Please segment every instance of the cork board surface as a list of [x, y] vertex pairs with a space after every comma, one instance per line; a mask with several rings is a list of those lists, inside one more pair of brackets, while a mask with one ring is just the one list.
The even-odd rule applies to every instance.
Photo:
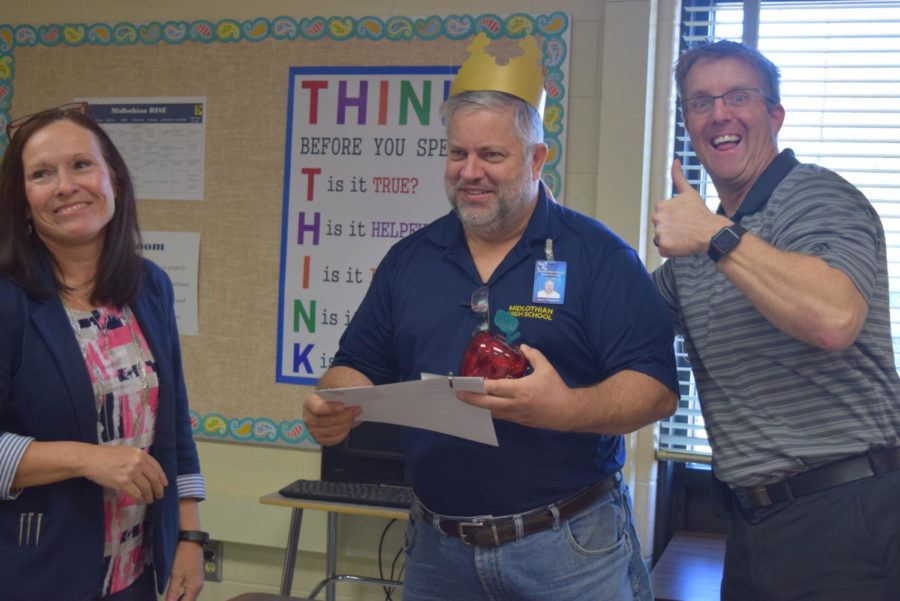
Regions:
[[[137, 199], [142, 230], [200, 232], [198, 335], [181, 337], [184, 367], [196, 435], [226, 440], [309, 446], [315, 445], [303, 432], [300, 406], [310, 387], [275, 383], [279, 269], [283, 201], [285, 130], [290, 66], [417, 66], [460, 65], [471, 37], [424, 39], [368, 39], [361, 37], [190, 41], [145, 43], [116, 41], [117, 30], [111, 30], [115, 44], [80, 41], [73, 43], [40, 42], [53, 33], [52, 28], [19, 27], [14, 31], [0, 26], [0, 42], [14, 42], [0, 52], [11, 69], [14, 94], [5, 112], [12, 118], [80, 98], [169, 97], [200, 96], [206, 97], [206, 144], [204, 200]], [[568, 36], [568, 18], [557, 12], [551, 25]], [[67, 41], [78, 26], [56, 26]], [[513, 23], [533, 19], [520, 14]], [[213, 32], [226, 31], [221, 24]]]

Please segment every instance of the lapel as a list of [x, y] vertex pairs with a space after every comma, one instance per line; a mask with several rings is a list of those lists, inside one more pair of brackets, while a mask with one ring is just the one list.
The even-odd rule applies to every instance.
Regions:
[[97, 443], [97, 415], [93, 389], [82, 353], [62, 303], [57, 295], [45, 301], [42, 301], [31, 317], [33, 325], [43, 340], [64, 382], [66, 390], [63, 394], [67, 395], [79, 438], [82, 442]]
[[[169, 372], [171, 367], [173, 374], [171, 344], [167, 334], [168, 321], [164, 306], [165, 302], [145, 259], [143, 266], [143, 276], [141, 286], [136, 299], [131, 307], [153, 356], [154, 366], [159, 379], [159, 400], [157, 412], [157, 423], [168, 423], [172, 394], [172, 376]], [[166, 436], [167, 428], [157, 428], [154, 447], [158, 446], [159, 438]]]
[[165, 327], [165, 319], [159, 309], [159, 304], [154, 301], [155, 296], [148, 293], [148, 288], [151, 284], [147, 269], [144, 267], [144, 275], [139, 293], [132, 307], [133, 312], [140, 325], [141, 330], [154, 357], [157, 371], [160, 369], [160, 365], [166, 363], [160, 353], [165, 347], [159, 344], [163, 336], [159, 330]]

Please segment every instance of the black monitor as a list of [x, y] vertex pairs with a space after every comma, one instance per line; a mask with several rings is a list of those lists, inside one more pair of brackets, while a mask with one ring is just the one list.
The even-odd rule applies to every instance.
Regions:
[[364, 422], [353, 429], [345, 440], [340, 444], [328, 447], [322, 447], [321, 480], [326, 481], [338, 481], [398, 485], [407, 485], [404, 472], [404, 460], [402, 441], [405, 429], [401, 426], [372, 422]]

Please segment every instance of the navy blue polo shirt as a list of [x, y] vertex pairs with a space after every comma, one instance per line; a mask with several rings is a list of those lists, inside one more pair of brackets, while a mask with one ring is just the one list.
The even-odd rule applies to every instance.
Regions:
[[[622, 370], [641, 371], [677, 391], [670, 317], [635, 251], [600, 223], [548, 199], [542, 187], [534, 212], [523, 235], [488, 280], [490, 322], [499, 308], [518, 318], [519, 341], [541, 350], [569, 387], [583, 387], [595, 384]], [[377, 385], [420, 378], [420, 373], [458, 373], [462, 355], [481, 317], [469, 308], [470, 295], [482, 282], [466, 244], [461, 223], [452, 212], [395, 244], [379, 265], [368, 293], [341, 339], [334, 364], [358, 369]], [[499, 442], [499, 448], [416, 428], [407, 428], [406, 448], [408, 477], [421, 501], [435, 513], [460, 516], [516, 513], [561, 499], [621, 468], [625, 457], [622, 437], [552, 431], [494, 419]], [[534, 302], [536, 262], [544, 260], [546, 239], [552, 239], [555, 260], [567, 262], [563, 304]]]

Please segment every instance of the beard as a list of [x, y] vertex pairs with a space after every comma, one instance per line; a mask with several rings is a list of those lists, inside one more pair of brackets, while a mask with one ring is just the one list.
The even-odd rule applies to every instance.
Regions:
[[[483, 185], [480, 180], [469, 181], [459, 180], [455, 182], [445, 181], [447, 194], [454, 211], [465, 228], [483, 235], [495, 235], [509, 231], [520, 223], [524, 212], [529, 207], [531, 199], [534, 195], [534, 182], [529, 178], [530, 172], [526, 170], [522, 177], [502, 184], [493, 186]], [[470, 203], [461, 197], [460, 189], [469, 185], [479, 185], [488, 193], [494, 194], [495, 200], [490, 206], [479, 203]]]

